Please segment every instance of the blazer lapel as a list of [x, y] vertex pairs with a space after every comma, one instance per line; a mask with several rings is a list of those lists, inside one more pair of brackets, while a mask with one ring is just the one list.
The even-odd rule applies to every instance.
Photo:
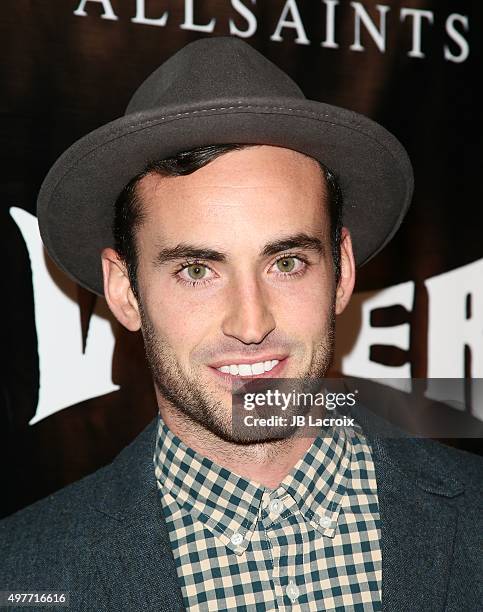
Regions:
[[146, 521], [142, 515], [134, 522], [123, 521], [104, 539], [99, 541], [94, 553], [96, 566], [103, 579], [110, 610], [153, 611], [175, 611], [184, 610], [175, 564], [164, 519], [152, 506], [152, 520]]
[[383, 593], [383, 610], [390, 612], [408, 610], [430, 610], [434, 612], [444, 609], [452, 556], [453, 544], [458, 518], [458, 509], [451, 498], [421, 490], [413, 483], [402, 481], [394, 482], [394, 478], [387, 474], [378, 478], [379, 501], [382, 526]]
[[437, 612], [444, 609], [453, 553], [453, 544], [458, 522], [459, 506], [464, 486], [447, 474], [437, 458], [437, 452], [428, 452], [428, 445], [436, 445], [431, 441], [406, 437], [390, 426], [365, 413], [363, 418], [360, 412], [356, 416], [363, 427], [373, 447], [381, 522], [381, 541], [383, 572], [382, 602], [384, 612], [428, 611]]
[[158, 494], [154, 473], [153, 459], [157, 419], [106, 469], [106, 476], [97, 489], [93, 504], [96, 510], [103, 515], [100, 535], [92, 546], [92, 556], [96, 567], [101, 576], [110, 610], [175, 611], [184, 610], [183, 601], [168, 532]]

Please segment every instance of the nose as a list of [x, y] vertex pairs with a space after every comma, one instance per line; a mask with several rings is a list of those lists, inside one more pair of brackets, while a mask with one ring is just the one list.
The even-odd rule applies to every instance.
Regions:
[[268, 334], [275, 329], [275, 321], [268, 303], [268, 298], [256, 280], [245, 280], [238, 282], [236, 287], [233, 287], [229, 297], [229, 305], [226, 316], [223, 321], [222, 330], [224, 334], [237, 339], [245, 344], [260, 344]]

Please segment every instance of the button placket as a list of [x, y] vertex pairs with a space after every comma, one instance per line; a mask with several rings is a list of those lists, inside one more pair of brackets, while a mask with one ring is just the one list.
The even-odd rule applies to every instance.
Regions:
[[289, 580], [289, 582], [285, 590], [286, 594], [289, 598], [292, 603], [296, 602], [300, 594], [300, 590], [295, 583], [294, 580]]
[[280, 516], [281, 515], [284, 509], [284, 505], [281, 499], [277, 498], [276, 498], [271, 501], [269, 505], [269, 509], [270, 513], [276, 517]]
[[318, 521], [320, 526], [324, 528], [328, 528], [330, 527], [332, 522], [330, 518], [327, 516], [323, 515], [319, 517]]

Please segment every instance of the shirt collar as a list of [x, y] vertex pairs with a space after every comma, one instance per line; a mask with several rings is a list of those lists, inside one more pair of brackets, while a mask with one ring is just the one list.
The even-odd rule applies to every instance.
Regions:
[[206, 458], [184, 444], [166, 425], [160, 416], [154, 458], [155, 472], [160, 490], [167, 492], [196, 520], [200, 520], [223, 544], [238, 554], [245, 551], [264, 508], [275, 498], [289, 500], [289, 504], [294, 502], [300, 511], [313, 527], [325, 536], [334, 537], [342, 498], [344, 494], [349, 473], [352, 448], [349, 435], [342, 429], [333, 429], [319, 436], [277, 488], [273, 490], [235, 474]]

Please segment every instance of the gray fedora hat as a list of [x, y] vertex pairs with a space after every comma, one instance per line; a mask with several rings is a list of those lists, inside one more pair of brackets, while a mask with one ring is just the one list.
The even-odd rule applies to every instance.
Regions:
[[368, 118], [345, 109], [307, 99], [290, 77], [246, 43], [235, 37], [203, 38], [187, 45], [165, 62], [143, 82], [130, 101], [125, 115], [92, 132], [75, 143], [58, 159], [43, 182], [38, 199], [38, 219], [42, 239], [53, 260], [79, 284], [102, 296], [103, 288], [100, 254], [104, 247], [114, 246], [112, 227], [115, 201], [125, 185], [152, 161], [205, 145], [236, 143], [266, 144], [289, 148], [306, 154], [322, 162], [338, 177], [344, 200], [343, 222], [352, 234], [357, 265], [362, 265], [383, 248], [396, 232], [409, 206], [413, 190], [413, 171], [406, 152], [398, 140], [385, 129]]

